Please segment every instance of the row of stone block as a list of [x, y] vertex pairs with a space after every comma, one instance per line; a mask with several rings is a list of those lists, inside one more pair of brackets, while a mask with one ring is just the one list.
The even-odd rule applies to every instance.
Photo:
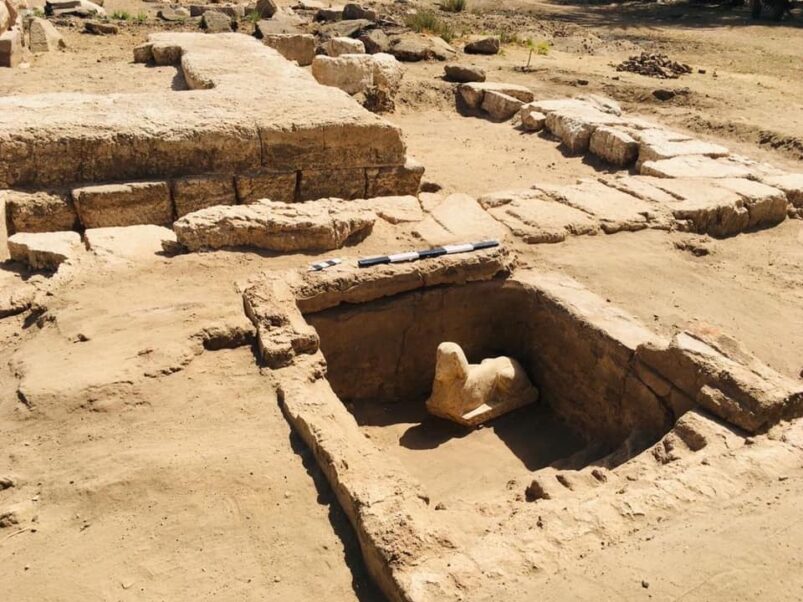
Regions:
[[366, 168], [278, 173], [258, 173], [235, 175], [198, 175], [171, 180], [94, 185], [77, 188], [68, 193], [6, 191], [0, 194], [5, 200], [5, 212], [9, 235], [18, 232], [40, 232], [144, 224], [169, 224], [188, 213], [211, 206], [250, 203], [263, 199], [287, 202], [296, 202], [331, 197], [351, 199], [399, 195], [417, 195], [423, 167], [413, 161], [402, 167]]

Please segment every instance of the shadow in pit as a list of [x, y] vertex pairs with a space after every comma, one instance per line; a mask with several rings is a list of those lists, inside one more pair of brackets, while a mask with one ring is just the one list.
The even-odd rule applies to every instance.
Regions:
[[344, 550], [344, 560], [352, 575], [352, 586], [357, 598], [361, 602], [383, 602], [387, 600], [371, 579], [364, 564], [357, 537], [348, 519], [339, 504], [327, 480], [318, 465], [311, 451], [294, 431], [290, 431], [289, 441], [292, 449], [301, 459], [302, 464], [313, 481], [318, 495], [317, 502], [328, 507], [328, 518], [337, 537], [343, 542]]
[[[538, 470], [578, 453], [586, 447], [586, 443], [552, 412], [548, 405], [544, 403], [520, 409], [495, 419], [482, 428], [491, 429], [499, 439], [524, 465], [529, 470]], [[432, 450], [453, 439], [463, 439], [470, 436], [474, 430], [431, 415], [427, 412], [423, 401], [419, 403], [388, 403], [384, 404], [368, 403], [350, 404], [349, 409], [360, 426], [387, 426], [393, 424], [413, 424], [399, 437], [399, 445], [410, 450]]]

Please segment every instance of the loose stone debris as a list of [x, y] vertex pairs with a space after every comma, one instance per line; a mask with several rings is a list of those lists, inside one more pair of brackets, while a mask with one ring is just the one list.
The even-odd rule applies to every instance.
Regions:
[[647, 76], [662, 79], [676, 79], [682, 75], [692, 73], [692, 68], [688, 65], [671, 60], [667, 55], [643, 52], [641, 54], [632, 56], [616, 66], [616, 71], [622, 72], [623, 71], [636, 73]]

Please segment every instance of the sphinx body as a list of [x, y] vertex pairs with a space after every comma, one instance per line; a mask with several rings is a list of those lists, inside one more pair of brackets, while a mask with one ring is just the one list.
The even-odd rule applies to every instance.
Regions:
[[537, 402], [539, 395], [538, 391], [532, 384], [523, 367], [514, 359], [507, 357], [488, 358], [477, 364], [469, 364], [464, 352], [457, 343], [445, 342], [438, 345], [432, 394], [425, 404], [431, 414], [468, 426], [476, 426], [519, 407]]

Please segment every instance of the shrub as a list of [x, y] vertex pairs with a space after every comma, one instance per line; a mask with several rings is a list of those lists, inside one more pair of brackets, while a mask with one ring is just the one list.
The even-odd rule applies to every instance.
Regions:
[[111, 18], [116, 20], [120, 20], [127, 21], [132, 19], [132, 15], [127, 11], [121, 10], [117, 10], [112, 13]]
[[443, 0], [440, 5], [441, 9], [447, 12], [457, 13], [462, 12], [466, 9], [467, 4], [467, 0]]
[[405, 19], [405, 25], [412, 30], [418, 33], [430, 33], [439, 36], [449, 43], [455, 36], [454, 32], [450, 25], [442, 21], [431, 11], [421, 11], [409, 16]]

